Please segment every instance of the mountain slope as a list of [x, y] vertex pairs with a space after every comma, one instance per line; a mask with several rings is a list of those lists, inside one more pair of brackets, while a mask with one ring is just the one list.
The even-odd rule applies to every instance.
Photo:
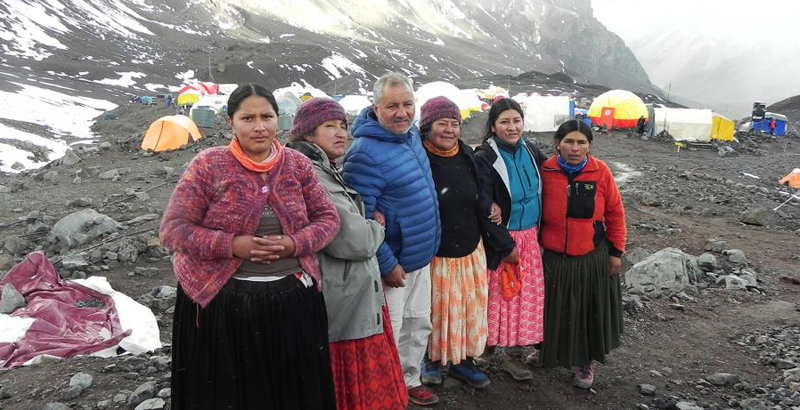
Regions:
[[[593, 18], [589, 0], [498, 0], [486, 5], [459, 0], [277, 0], [267, 3], [255, 0], [169, 0], [153, 3], [142, 0], [12, 0], [0, 3], [0, 89], [4, 102], [0, 120], [0, 171], [8, 172], [14, 157], [24, 157], [16, 168], [41, 166], [43, 158], [60, 156], [69, 144], [94, 138], [87, 128], [93, 118], [136, 95], [174, 92], [181, 83], [194, 79], [228, 83], [258, 82], [274, 89], [296, 82], [321, 88], [332, 93], [366, 93], [376, 77], [388, 70], [401, 70], [421, 83], [436, 80], [454, 81], [498, 75], [517, 75], [534, 70], [546, 73], [563, 73], [579, 82], [657, 94], [640, 64], [620, 39]], [[25, 107], [32, 95], [47, 95], [35, 105], [39, 112], [63, 114], [57, 118], [30, 116]], [[25, 158], [31, 144], [48, 148], [34, 158]]]

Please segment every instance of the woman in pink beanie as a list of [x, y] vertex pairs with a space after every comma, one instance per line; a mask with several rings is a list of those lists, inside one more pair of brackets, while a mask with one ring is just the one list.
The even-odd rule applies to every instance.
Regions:
[[360, 195], [344, 183], [335, 162], [344, 154], [348, 136], [346, 115], [342, 107], [334, 100], [325, 98], [312, 98], [299, 107], [294, 119], [291, 141], [287, 146], [304, 154], [312, 161], [316, 174], [331, 198], [341, 220], [340, 230], [334, 239], [318, 255], [322, 274], [323, 290], [328, 317], [329, 348], [338, 410], [398, 410], [406, 408], [408, 397], [387, 308], [384, 303], [384, 297], [376, 253], [384, 238], [383, 216], [377, 211], [374, 219], [366, 219]]
[[483, 209], [477, 201], [479, 186], [477, 168], [472, 149], [459, 139], [461, 120], [460, 109], [447, 97], [437, 97], [427, 101], [421, 108], [420, 131], [429, 160], [437, 193], [442, 230], [441, 243], [431, 263], [432, 298], [431, 303], [431, 319], [433, 327], [428, 346], [428, 358], [422, 378], [425, 384], [440, 384], [443, 367], [452, 362], [448, 374], [475, 388], [486, 388], [490, 383], [488, 376], [476, 368], [473, 358], [483, 354], [488, 335], [487, 318], [488, 288], [485, 246], [496, 246], [489, 231], [498, 227], [489, 221], [489, 209]]

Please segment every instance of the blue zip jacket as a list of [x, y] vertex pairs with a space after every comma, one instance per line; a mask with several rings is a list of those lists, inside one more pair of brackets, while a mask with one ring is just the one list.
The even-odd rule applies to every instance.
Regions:
[[[539, 173], [533, 159], [524, 147], [526, 143], [523, 138], [520, 138], [517, 145], [513, 147], [505, 144], [508, 148], [499, 145], [499, 151], [508, 172], [508, 180], [511, 197], [511, 212], [507, 226], [509, 230], [519, 231], [530, 229], [537, 225], [540, 219], [540, 200], [539, 196], [540, 188]], [[513, 148], [513, 153], [508, 150]]]
[[386, 236], [377, 253], [381, 274], [386, 277], [399, 263], [407, 273], [419, 269], [429, 264], [439, 246], [441, 234], [437, 197], [428, 159], [420, 138], [418, 129], [415, 125], [406, 134], [393, 134], [380, 125], [371, 107], [366, 107], [353, 123], [352, 131], [355, 141], [345, 156], [343, 174], [346, 183], [362, 196], [367, 218], [372, 218], [376, 209], [385, 215], [386, 221]]

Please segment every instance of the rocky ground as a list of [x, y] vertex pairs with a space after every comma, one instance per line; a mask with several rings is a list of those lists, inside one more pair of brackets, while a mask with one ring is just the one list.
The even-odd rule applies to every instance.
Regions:
[[[519, 384], [498, 370], [499, 354], [488, 369], [493, 385], [479, 392], [450, 379], [438, 390], [442, 399], [439, 409], [737, 409], [800, 409], [800, 201], [775, 182], [800, 164], [800, 140], [795, 135], [781, 140], [740, 135], [739, 144], [691, 145], [680, 150], [670, 141], [644, 140], [622, 133], [596, 135], [592, 152], [615, 168], [626, 206], [630, 248], [626, 258], [626, 305], [624, 346], [612, 353], [592, 391], [574, 389], [567, 369], [534, 369], [534, 381]], [[67, 279], [103, 274], [114, 287], [152, 308], [159, 321], [163, 349], [139, 356], [121, 356], [113, 359], [75, 358], [0, 372], [0, 409], [159, 409], [169, 405], [171, 317], [175, 282], [167, 254], [156, 237], [161, 214], [181, 172], [195, 154], [204, 148], [229, 142], [224, 126], [202, 130], [206, 138], [180, 151], [152, 155], [137, 148], [148, 123], [169, 112], [166, 108], [131, 105], [116, 109], [116, 120], [100, 120], [94, 129], [104, 137], [97, 145], [83, 147], [42, 169], [0, 178], [0, 271], [6, 271], [31, 250], [44, 250]], [[472, 119], [465, 125], [463, 138], [471, 143], [479, 142], [485, 114]], [[526, 135], [551, 152], [550, 134]]]

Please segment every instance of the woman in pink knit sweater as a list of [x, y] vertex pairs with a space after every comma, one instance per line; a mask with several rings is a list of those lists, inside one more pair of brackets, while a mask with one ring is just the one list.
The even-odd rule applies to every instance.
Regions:
[[234, 136], [229, 146], [206, 149], [196, 156], [177, 185], [162, 220], [160, 235], [163, 245], [174, 252], [173, 265], [179, 284], [173, 327], [172, 364], [172, 409], [335, 409], [334, 391], [329, 359], [326, 310], [319, 287], [321, 282], [316, 253], [333, 239], [339, 228], [338, 214], [315, 174], [311, 163], [304, 155], [282, 147], [276, 140], [278, 108], [272, 93], [257, 84], [239, 86], [228, 100], [228, 121]]

